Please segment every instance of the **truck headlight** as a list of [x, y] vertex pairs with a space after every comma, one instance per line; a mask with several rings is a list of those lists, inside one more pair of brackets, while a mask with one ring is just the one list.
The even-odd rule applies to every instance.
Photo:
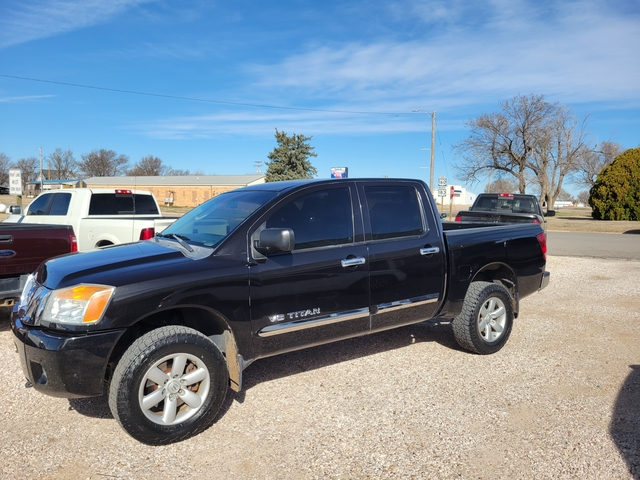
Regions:
[[116, 288], [103, 285], [81, 284], [75, 286], [52, 291], [49, 295], [47, 301], [46, 306], [43, 312], [42, 319], [53, 323], [70, 324], [78, 325], [96, 323], [101, 319]]

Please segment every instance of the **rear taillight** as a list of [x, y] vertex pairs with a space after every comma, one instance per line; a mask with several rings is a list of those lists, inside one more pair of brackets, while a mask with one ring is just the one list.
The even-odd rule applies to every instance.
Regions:
[[457, 214], [455, 218], [455, 222], [461, 222], [462, 220], [462, 218], [460, 214]]
[[533, 219], [532, 223], [535, 224], [541, 225], [540, 224], [542, 223], [537, 219]]
[[153, 228], [145, 228], [141, 230], [140, 235], [140, 240], [147, 240], [153, 238], [155, 234], [155, 229]]
[[546, 232], [545, 234], [544, 232], [537, 235], [537, 239], [541, 248], [542, 254], [544, 259], [546, 260], [547, 248], [547, 241]]
[[77, 252], [78, 250], [77, 238], [76, 237], [74, 234], [70, 234], [69, 236], [70, 248], [70, 252]]

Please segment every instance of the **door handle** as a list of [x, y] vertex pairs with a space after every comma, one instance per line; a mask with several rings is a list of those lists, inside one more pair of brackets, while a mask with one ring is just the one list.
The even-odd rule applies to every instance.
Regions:
[[360, 265], [364, 265], [366, 262], [365, 258], [359, 257], [354, 257], [356, 258], [351, 258], [345, 259], [341, 261], [341, 265], [344, 267], [348, 267]]
[[426, 247], [420, 249], [420, 254], [423, 255], [431, 255], [437, 253], [439, 253], [440, 250], [439, 247]]
[[0, 235], [0, 242], [12, 242], [12, 240], [13, 240], [11, 235]]

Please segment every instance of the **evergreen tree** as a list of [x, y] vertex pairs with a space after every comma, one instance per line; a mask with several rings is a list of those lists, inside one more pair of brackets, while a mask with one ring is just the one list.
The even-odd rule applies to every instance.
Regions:
[[266, 182], [301, 179], [311, 179], [317, 174], [317, 170], [308, 159], [314, 157], [318, 155], [312, 151], [315, 149], [307, 142], [313, 137], [308, 137], [295, 133], [289, 137], [284, 131], [280, 132], [276, 129], [275, 137], [278, 145], [268, 156], [270, 161], [266, 162], [267, 170], [265, 177]]
[[590, 192], [589, 204], [591, 205], [593, 218], [599, 220], [640, 220], [640, 148], [628, 150], [617, 157], [612, 164], [602, 170]]

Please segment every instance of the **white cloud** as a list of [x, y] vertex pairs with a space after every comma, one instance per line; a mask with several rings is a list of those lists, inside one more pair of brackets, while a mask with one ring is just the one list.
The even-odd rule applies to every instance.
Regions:
[[105, 22], [124, 11], [128, 9], [154, 0], [36, 0], [32, 1], [23, 1], [12, 7], [6, 6], [0, 8], [0, 49], [38, 39], [46, 38], [63, 33]]
[[32, 95], [28, 96], [18, 96], [4, 97], [0, 97], [0, 103], [15, 103], [29, 101], [37, 100], [54, 97], [56, 95]]
[[193, 138], [205, 138], [222, 137], [228, 135], [238, 135], [255, 136], [272, 135], [276, 128], [291, 133], [315, 132], [313, 134], [360, 134], [371, 135], [394, 132], [424, 131], [426, 120], [422, 122], [413, 114], [393, 115], [368, 115], [335, 113], [331, 112], [275, 111], [271, 110], [258, 112], [253, 110], [242, 113], [228, 112], [188, 117], [176, 117], [129, 125], [129, 129], [148, 137], [157, 139], [174, 140]]
[[[417, 108], [447, 112], [452, 128], [460, 128], [461, 121], [476, 115], [478, 105], [498, 107], [498, 103], [518, 94], [543, 94], [550, 100], [572, 105], [600, 103], [608, 107], [640, 107], [640, 78], [638, 12], [624, 12], [612, 5], [592, 0], [537, 2], [521, 0], [494, 0], [470, 5], [463, 1], [401, 1], [390, 4], [395, 20], [410, 17], [425, 24], [424, 36], [373, 36], [370, 41], [356, 40], [348, 42], [307, 45], [277, 62], [248, 65], [246, 70], [254, 81], [248, 85], [242, 82], [235, 94], [241, 103], [298, 106], [306, 106], [320, 110], [342, 110], [366, 112], [399, 112], [401, 116], [352, 115], [317, 111], [253, 109], [245, 113], [221, 113], [188, 117], [171, 117], [129, 127], [147, 136], [170, 139], [201, 138], [239, 134], [256, 135], [271, 134], [276, 126], [284, 131], [341, 134], [374, 134], [424, 130], [424, 124], [406, 114]], [[439, 130], [446, 130], [449, 126], [439, 121]]]
[[[607, 101], [640, 104], [640, 91], [637, 87], [640, 79], [638, 16], [616, 11], [612, 5], [583, 1], [534, 4], [501, 0], [495, 0], [486, 6], [485, 16], [481, 22], [476, 18], [469, 19], [467, 27], [441, 29], [420, 39], [375, 41], [367, 44], [354, 42], [346, 45], [311, 47], [274, 64], [253, 66], [251, 72], [258, 80], [256, 85], [268, 92], [286, 88], [293, 98], [330, 99], [348, 104], [360, 102], [427, 101], [446, 98], [455, 102], [491, 97], [503, 99], [519, 93], [542, 93], [571, 102]], [[464, 17], [461, 4], [430, 3], [429, 15], [424, 13], [426, 23], [436, 19], [459, 20]], [[412, 4], [412, 11], [428, 12], [424, 3]]]

